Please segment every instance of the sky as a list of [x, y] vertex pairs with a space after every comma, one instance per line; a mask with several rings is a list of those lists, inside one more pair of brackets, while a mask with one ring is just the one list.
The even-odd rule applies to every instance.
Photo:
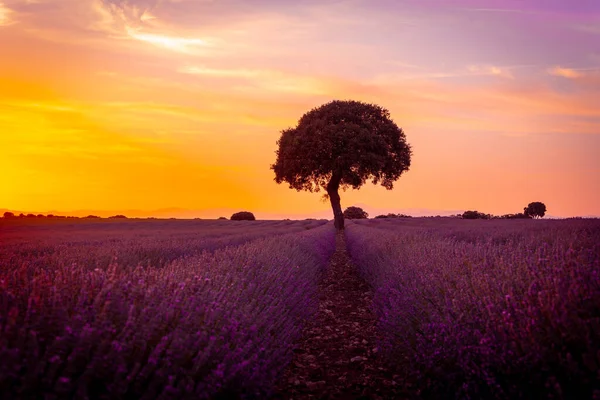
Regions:
[[294, 126], [304, 113], [331, 100], [357, 100], [382, 105], [404, 131], [413, 151], [411, 169], [397, 181], [392, 192], [369, 183], [359, 190], [342, 192], [342, 207], [359, 205], [372, 215], [390, 212], [444, 214], [472, 209], [494, 214], [517, 213], [531, 201], [543, 201], [551, 216], [600, 216], [600, 1], [594, 0], [217, 0], [0, 0], [0, 208], [22, 211], [107, 214], [125, 212], [142, 215], [217, 217], [225, 212], [247, 210], [262, 218], [331, 216], [330, 206], [317, 194], [299, 192], [275, 183], [271, 168], [281, 130]]

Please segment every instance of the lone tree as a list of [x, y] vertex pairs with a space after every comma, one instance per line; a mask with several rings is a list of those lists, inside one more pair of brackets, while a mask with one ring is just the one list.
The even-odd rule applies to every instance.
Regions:
[[335, 227], [339, 230], [344, 229], [344, 217], [338, 192], [340, 187], [345, 190], [349, 187], [358, 189], [369, 180], [374, 184], [380, 184], [390, 191], [394, 183], [404, 172], [409, 170], [412, 152], [404, 133], [391, 119], [389, 111], [379, 106], [355, 101], [345, 101], [335, 100], [312, 110], [303, 115], [296, 127], [283, 130], [278, 141], [277, 160], [271, 167], [275, 173], [276, 183], [287, 182], [290, 188], [315, 192], [325, 189], [333, 210]]
[[524, 214], [531, 217], [536, 218], [543, 218], [546, 212], [546, 206], [544, 203], [540, 202], [533, 202], [528, 204], [528, 206], [524, 208]]
[[344, 210], [343, 215], [345, 219], [367, 219], [368, 217], [368, 213], [363, 210], [363, 209], [359, 207], [352, 206], [347, 208]]

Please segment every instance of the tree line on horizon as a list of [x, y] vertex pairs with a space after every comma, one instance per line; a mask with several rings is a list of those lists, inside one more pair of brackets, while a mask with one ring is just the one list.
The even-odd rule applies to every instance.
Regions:
[[[532, 202], [526, 207], [522, 213], [512, 214], [506, 214], [497, 216], [476, 211], [468, 210], [461, 214], [456, 214], [448, 217], [467, 219], [522, 219], [543, 218], [546, 212], [546, 207], [544, 203], [540, 202]], [[344, 219], [368, 219], [369, 214], [361, 208], [356, 206], [347, 207], [343, 213]], [[404, 214], [399, 214], [390, 213], [378, 215], [374, 219], [397, 218], [413, 218], [412, 216]]]
[[[2, 216], [6, 219], [20, 219], [24, 218], [31, 219], [43, 218], [58, 219], [101, 219], [102, 217], [94, 215], [89, 215], [85, 217], [69, 216], [65, 216], [49, 214], [46, 215], [42, 214], [34, 214], [30, 213], [26, 214], [22, 213], [18, 214], [18, 215], [12, 212], [5, 212]], [[117, 215], [113, 216], [107, 218], [109, 219], [127, 219], [128, 217], [121, 215]]]
[[[450, 217], [466, 219], [523, 219], [540, 218], [544, 217], [546, 210], [545, 204], [541, 202], [532, 202], [526, 207], [522, 213], [497, 216], [476, 211], [470, 210], [466, 211], [462, 214], [451, 215]], [[43, 214], [22, 214], [16, 215], [11, 212], [4, 212], [4, 219], [36, 219], [40, 218], [69, 219], [101, 219], [101, 217], [93, 215], [89, 215], [85, 217], [65, 216], [56, 216], [52, 214], [45, 215]], [[343, 219], [367, 219], [370, 215], [360, 207], [354, 206], [350, 206], [343, 211]], [[233, 221], [241, 221], [246, 220], [255, 222], [256, 218], [252, 212], [246, 211], [241, 211], [233, 214], [229, 219]], [[374, 219], [397, 218], [414, 218], [410, 215], [389, 213], [378, 215]], [[116, 215], [107, 218], [110, 219], [129, 219], [124, 215]], [[227, 220], [227, 217], [219, 217], [218, 220]], [[152, 217], [146, 219], [157, 219]]]

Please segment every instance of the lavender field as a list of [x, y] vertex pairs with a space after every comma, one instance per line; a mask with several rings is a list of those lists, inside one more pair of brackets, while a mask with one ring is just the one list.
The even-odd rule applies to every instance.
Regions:
[[[0, 220], [0, 398], [156, 399], [267, 398], [275, 394], [273, 388], [293, 357], [293, 352], [305, 326], [319, 309], [318, 285], [335, 249], [335, 231], [331, 221], [97, 220]], [[372, 289], [378, 334], [377, 353], [401, 379], [408, 397], [474, 399], [594, 398], [600, 396], [600, 220], [465, 220], [446, 218], [348, 220], [344, 235], [349, 257]]]
[[430, 219], [363, 220], [348, 224], [346, 235], [348, 250], [360, 273], [375, 290], [374, 304], [383, 338], [381, 345], [388, 362], [401, 370], [407, 384], [419, 398], [515, 398], [530, 399], [539, 398], [590, 399], [600, 397], [600, 220], [540, 221], [536, 220], [514, 221]]
[[333, 227], [323, 221], [103, 221], [65, 221], [33, 223], [0, 222], [0, 398], [123, 398], [150, 399], [209, 398], [237, 396], [263, 397], [268, 395], [274, 381], [291, 358], [291, 346], [298, 337], [304, 321], [316, 308], [314, 293], [318, 279], [335, 247]]

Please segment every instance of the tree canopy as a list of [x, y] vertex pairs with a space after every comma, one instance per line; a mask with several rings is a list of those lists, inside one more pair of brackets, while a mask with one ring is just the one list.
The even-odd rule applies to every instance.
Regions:
[[354, 206], [352, 206], [345, 209], [343, 214], [345, 219], [367, 219], [368, 217], [368, 213], [363, 210], [362, 208]]
[[540, 202], [533, 202], [528, 204], [528, 206], [524, 208], [524, 214], [530, 216], [534, 218], [543, 218], [546, 212], [546, 206], [544, 203]]
[[409, 170], [412, 153], [404, 132], [392, 121], [389, 111], [377, 105], [354, 101], [344, 101], [336, 100], [311, 110], [302, 116], [296, 127], [284, 129], [278, 141], [277, 158], [271, 168], [275, 173], [275, 182], [280, 183], [286, 182], [290, 188], [312, 192], [318, 192], [324, 188], [327, 192], [334, 212], [336, 227], [343, 230], [343, 217], [338, 190], [350, 188], [358, 189], [369, 180], [391, 190], [395, 181], [405, 172]]
[[245, 220], [252, 221], [256, 220], [255, 216], [250, 212], [246, 211], [242, 211], [240, 212], [234, 213], [230, 218], [230, 220], [235, 221]]

